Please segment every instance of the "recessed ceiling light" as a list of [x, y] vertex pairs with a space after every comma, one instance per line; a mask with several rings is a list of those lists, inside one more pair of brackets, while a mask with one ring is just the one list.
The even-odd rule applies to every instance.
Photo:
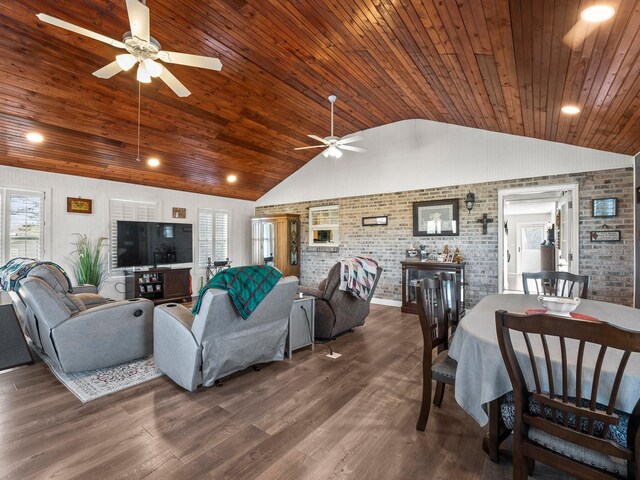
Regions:
[[571, 105], [566, 105], [561, 108], [561, 111], [566, 114], [573, 115], [577, 114], [581, 111], [578, 107]]
[[156, 158], [149, 158], [147, 162], [147, 164], [151, 167], [157, 167], [160, 165], [160, 161]]
[[26, 136], [27, 140], [33, 143], [41, 143], [44, 139], [44, 137], [40, 134], [36, 132], [30, 132], [26, 134]]
[[233, 183], [237, 181], [237, 176], [232, 174], [230, 175], [228, 175], [227, 180], [229, 183]]
[[612, 6], [608, 5], [597, 4], [584, 9], [580, 15], [582, 19], [587, 22], [594, 23], [599, 23], [607, 20], [611, 18], [615, 15], [615, 10]]

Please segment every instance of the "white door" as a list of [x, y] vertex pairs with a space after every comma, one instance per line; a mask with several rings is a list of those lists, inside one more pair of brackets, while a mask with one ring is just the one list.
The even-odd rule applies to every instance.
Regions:
[[572, 205], [573, 203], [568, 195], [564, 195], [559, 205], [559, 210], [556, 219], [556, 234], [559, 238], [558, 249], [558, 270], [578, 273], [574, 265], [574, 258], [572, 249], [573, 241], [573, 222], [571, 221], [573, 213]]
[[545, 223], [519, 223], [516, 225], [517, 231], [516, 235], [517, 245], [517, 263], [516, 265], [517, 273], [528, 272], [539, 272], [541, 269], [541, 262], [540, 247], [545, 239]]

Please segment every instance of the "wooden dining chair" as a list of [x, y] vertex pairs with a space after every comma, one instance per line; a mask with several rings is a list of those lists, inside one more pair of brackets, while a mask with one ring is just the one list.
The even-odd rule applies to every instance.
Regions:
[[[416, 287], [418, 315], [422, 331], [424, 347], [423, 354], [423, 383], [421, 407], [416, 429], [424, 432], [429, 417], [432, 387], [432, 380], [436, 380], [436, 387], [433, 402], [435, 406], [440, 406], [443, 398], [445, 384], [455, 385], [457, 362], [448, 356], [448, 339], [449, 321], [445, 306], [445, 301], [439, 278], [427, 278], [418, 282]], [[433, 358], [433, 349], [438, 351], [437, 357]]]
[[525, 294], [530, 294], [530, 282], [534, 283], [537, 295], [544, 295], [564, 297], [571, 297], [578, 296], [583, 299], [587, 299], [590, 277], [587, 275], [578, 275], [566, 272], [554, 271], [544, 271], [540, 272], [522, 272], [523, 288]]
[[442, 292], [445, 303], [445, 308], [448, 308], [448, 314], [449, 324], [452, 335], [455, 331], [460, 320], [461, 320], [465, 313], [461, 307], [458, 295], [458, 280], [456, 274], [453, 272], [440, 272], [437, 276], [440, 280]]
[[[525, 479], [532, 473], [536, 460], [581, 479], [612, 478], [639, 479], [640, 475], [638, 456], [640, 448], [640, 391], [632, 413], [628, 414], [614, 409], [627, 364], [632, 354], [640, 353], [640, 333], [627, 330], [599, 321], [588, 321], [545, 315], [520, 315], [496, 311], [496, 324], [499, 346], [513, 387], [515, 399], [514, 436], [513, 440], [514, 458], [513, 479]], [[604, 357], [613, 353], [616, 367], [615, 380], [606, 387], [610, 389], [608, 404], [597, 403], [598, 390], [605, 387], [600, 381]], [[527, 351], [516, 354], [512, 341], [518, 337], [518, 331], [522, 336]], [[555, 378], [550, 351], [558, 351], [559, 364], [555, 372], [561, 378]], [[525, 379], [524, 370], [532, 373], [535, 389], [530, 392]], [[567, 342], [578, 342], [575, 358], [567, 353]], [[548, 394], [540, 387], [545, 375], [548, 381]], [[569, 393], [574, 385], [575, 398]], [[594, 353], [585, 355], [585, 349]]]

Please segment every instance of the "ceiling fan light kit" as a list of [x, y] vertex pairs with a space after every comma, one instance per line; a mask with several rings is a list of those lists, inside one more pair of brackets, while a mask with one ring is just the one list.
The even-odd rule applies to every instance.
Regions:
[[152, 78], [159, 78], [180, 97], [187, 97], [191, 92], [157, 60], [167, 63], [177, 64], [219, 71], [223, 68], [220, 60], [216, 58], [167, 51], [163, 51], [159, 42], [150, 35], [150, 26], [149, 9], [144, 3], [138, 0], [125, 0], [131, 31], [125, 33], [121, 42], [43, 13], [36, 14], [37, 18], [44, 22], [105, 43], [117, 48], [125, 50], [129, 53], [117, 55], [115, 61], [94, 72], [93, 75], [100, 78], [108, 79], [123, 71], [128, 71], [138, 62], [137, 80], [142, 83], [150, 83]]
[[326, 158], [331, 157], [336, 159], [342, 157], [343, 153], [342, 150], [353, 151], [353, 152], [362, 153], [366, 152], [366, 150], [362, 148], [352, 146], [347, 144], [362, 140], [361, 136], [338, 137], [334, 135], [334, 104], [337, 98], [335, 94], [328, 97], [331, 107], [331, 135], [324, 138], [311, 134], [307, 136], [309, 137], [322, 143], [323, 144], [304, 147], [298, 147], [293, 150], [300, 150], [320, 148], [326, 149], [321, 154]]

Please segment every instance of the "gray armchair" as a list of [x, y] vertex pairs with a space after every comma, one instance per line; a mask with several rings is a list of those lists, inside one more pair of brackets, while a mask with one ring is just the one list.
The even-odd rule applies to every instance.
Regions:
[[90, 288], [82, 286], [80, 294], [69, 293], [66, 276], [50, 265], [41, 265], [30, 271], [27, 277], [20, 280], [17, 292], [11, 292], [14, 305], [27, 334], [35, 347], [59, 364], [60, 368], [67, 373], [106, 367], [152, 354], [153, 302], [143, 299], [110, 302], [95, 293], [89, 293]]
[[299, 287], [298, 291], [315, 297], [315, 337], [321, 339], [334, 338], [338, 335], [363, 324], [370, 311], [370, 303], [383, 270], [380, 266], [378, 268], [375, 282], [368, 299], [365, 301], [354, 297], [351, 293], [339, 290], [340, 278], [340, 261], [331, 268], [325, 279], [320, 282], [318, 288]]
[[204, 293], [199, 313], [195, 316], [189, 309], [177, 304], [167, 304], [156, 307], [154, 317], [154, 360], [158, 368], [179, 385], [192, 392], [201, 385], [210, 387], [218, 379], [259, 363], [283, 360], [289, 319], [298, 283], [297, 277], [292, 276], [281, 279], [246, 320], [242, 318], [225, 290], [209, 289]]

